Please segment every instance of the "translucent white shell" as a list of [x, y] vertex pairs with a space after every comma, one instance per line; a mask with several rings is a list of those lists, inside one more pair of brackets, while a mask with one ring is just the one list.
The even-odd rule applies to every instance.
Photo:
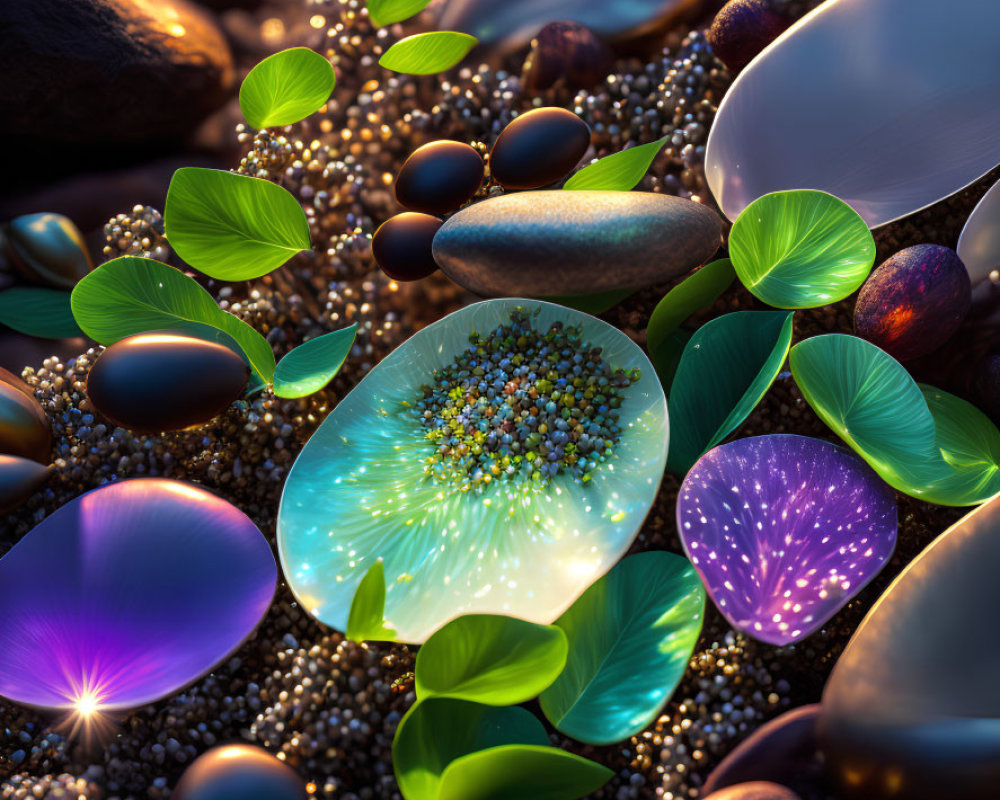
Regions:
[[990, 289], [1000, 284], [1000, 233], [1000, 181], [992, 186], [975, 207], [965, 225], [959, 239], [957, 251], [969, 273], [972, 284], [974, 300], [990, 296]]

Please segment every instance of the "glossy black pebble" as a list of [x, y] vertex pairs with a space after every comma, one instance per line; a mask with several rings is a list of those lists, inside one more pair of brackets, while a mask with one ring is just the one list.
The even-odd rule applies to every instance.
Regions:
[[442, 224], [441, 220], [426, 214], [411, 212], [405, 212], [389, 219], [376, 230], [372, 240], [373, 255], [380, 268], [391, 278], [397, 281], [414, 281], [428, 276], [438, 269], [432, 254], [432, 243], [435, 235]]
[[611, 49], [587, 27], [572, 21], [557, 21], [546, 24], [532, 42], [531, 50], [524, 63], [523, 78], [525, 87], [532, 93], [548, 90], [556, 85], [574, 89], [589, 89], [606, 77], [612, 69], [614, 61]]
[[16, 508], [42, 486], [54, 470], [53, 465], [46, 466], [35, 461], [14, 456], [0, 455], [0, 514], [4, 514]]
[[516, 118], [503, 130], [493, 146], [489, 159], [492, 177], [505, 188], [519, 190], [540, 188], [551, 184], [566, 176], [582, 159], [590, 145], [590, 129], [584, 121], [574, 114], [562, 108], [546, 107], [529, 111]]
[[263, 749], [243, 744], [219, 746], [198, 757], [184, 773], [171, 796], [172, 800], [306, 800], [306, 784], [294, 770]]
[[0, 379], [0, 454], [17, 456], [42, 463], [48, 463], [51, 449], [51, 432], [48, 419], [41, 406], [19, 379], [16, 383], [8, 383]]
[[249, 377], [249, 368], [236, 353], [224, 346], [194, 338], [165, 332], [134, 335], [113, 344], [102, 353], [90, 371], [87, 382], [88, 397], [99, 413], [118, 426], [140, 433], [154, 433], [181, 429], [211, 421], [241, 395]]
[[81, 232], [71, 220], [61, 215], [52, 213], [35, 213], [14, 218], [4, 229], [3, 254], [20, 273], [31, 283], [69, 290], [92, 269], [92, 263]]
[[404, 163], [397, 176], [394, 186], [395, 195], [399, 204], [412, 211], [441, 216], [456, 210], [473, 196], [482, 183], [486, 166], [479, 153], [468, 144], [447, 140], [441, 140], [426, 144], [414, 151]]

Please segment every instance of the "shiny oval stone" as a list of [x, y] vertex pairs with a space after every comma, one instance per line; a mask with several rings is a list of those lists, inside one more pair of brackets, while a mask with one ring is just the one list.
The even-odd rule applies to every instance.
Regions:
[[199, 678], [237, 648], [254, 629], [270, 604], [278, 572], [268, 543], [252, 521], [229, 503], [194, 485], [166, 479], [143, 478], [110, 483], [74, 499], [46, 518], [0, 560], [0, 615], [11, 623], [0, 626], [0, 695], [26, 705], [87, 712], [132, 708], [154, 702]]
[[16, 217], [4, 229], [5, 255], [24, 277], [33, 282], [56, 288], [69, 290], [93, 268], [82, 234], [71, 220], [59, 214], [49, 213], [38, 213]]
[[518, 116], [504, 128], [494, 144], [489, 156], [489, 164], [492, 177], [505, 188], [519, 190], [535, 189], [549, 185], [566, 176], [580, 162], [590, 145], [590, 128], [580, 117], [564, 109], [556, 107], [545, 107], [531, 110]]
[[761, 781], [734, 785], [705, 796], [705, 800], [800, 800], [799, 795], [784, 786], [768, 782]]
[[[1000, 49], [996, 45], [996, 32], [1000, 27], [1000, 3], [956, 0], [944, 8], [939, 0], [828, 0], [781, 36], [742, 71], [723, 98], [708, 138], [705, 171], [713, 195], [731, 221], [756, 198], [774, 191], [806, 188], [826, 191], [849, 203], [873, 228], [922, 209], [968, 185], [1000, 163], [1000, 104], [983, 99], [1000, 97]], [[928, 57], [933, 53], [949, 53], [947, 58]]]
[[422, 279], [439, 269], [432, 252], [432, 241], [442, 224], [441, 220], [426, 214], [406, 211], [390, 218], [377, 229], [372, 240], [372, 251], [374, 259], [384, 273], [394, 280], [406, 282]]
[[718, 215], [705, 205], [672, 196], [642, 192], [562, 191], [522, 192], [493, 198], [464, 208], [448, 220], [433, 239], [434, 258], [445, 273], [462, 286], [481, 295], [515, 295], [562, 296], [641, 288], [685, 273], [710, 259], [721, 243], [722, 225]]
[[172, 800], [302, 800], [307, 796], [305, 782], [293, 769], [262, 748], [244, 744], [232, 744], [214, 748], [198, 757], [186, 770], [171, 795]]
[[41, 406], [34, 397], [17, 384], [11, 384], [0, 380], [0, 453], [18, 456], [42, 463], [48, 463], [51, 449], [51, 431], [48, 419]]
[[180, 429], [208, 422], [221, 413], [238, 398], [246, 385], [250, 372], [244, 361], [228, 347], [194, 338], [165, 332], [140, 334], [124, 338], [108, 347], [95, 362], [87, 378], [87, 394], [97, 411], [116, 425], [140, 433], [155, 433]]
[[475, 149], [464, 143], [448, 140], [440, 140], [420, 146], [406, 159], [395, 180], [394, 190], [397, 201], [408, 210], [431, 215], [442, 216], [456, 210], [473, 196], [482, 183], [485, 170], [484, 160]]
[[740, 439], [714, 448], [699, 459], [684, 479], [677, 501], [677, 525], [685, 549], [717, 607], [734, 627], [762, 641], [782, 647], [814, 633], [877, 574], [892, 554], [896, 542], [897, 516], [894, 493], [862, 460], [849, 451], [825, 441], [794, 435], [770, 435]]
[[1000, 557], [1000, 496], [996, 496], [945, 531], [905, 568], [864, 619], [835, 666], [824, 690], [819, 729], [820, 743], [828, 765], [840, 779], [840, 796], [868, 800], [994, 800], [1000, 780], [1000, 694], [996, 687], [1000, 642], [994, 634], [1000, 611], [1000, 582], [996, 579]]
[[971, 304], [971, 290], [969, 274], [955, 251], [945, 247], [927, 244], [909, 247], [890, 257], [872, 273], [860, 290], [855, 308], [854, 321], [857, 333], [901, 361], [926, 355], [937, 349], [958, 330], [969, 311]]
[[741, 70], [794, 21], [793, 17], [781, 13], [774, 8], [773, 0], [729, 0], [717, 14], [706, 34], [707, 40], [714, 54], [735, 74]]
[[0, 514], [7, 513], [20, 505], [42, 486], [48, 479], [54, 469], [51, 465], [46, 466], [31, 460], [9, 455], [0, 455]]
[[[458, 614], [502, 613], [548, 625], [627, 551], [655, 498], [665, 465], [668, 426], [665, 397], [649, 360], [625, 334], [597, 319], [559, 305], [524, 299], [487, 301], [468, 306], [421, 330], [381, 361], [329, 414], [297, 458], [284, 487], [278, 518], [279, 551], [288, 584], [305, 609], [324, 623], [343, 631], [356, 588], [372, 563], [382, 558], [387, 588], [385, 616], [401, 641], [420, 642]], [[594, 347], [608, 370], [640, 371], [627, 386], [612, 393], [610, 376], [602, 392], [578, 402], [573, 391], [534, 406], [527, 402], [532, 391], [550, 398], [561, 375], [594, 356]], [[530, 344], [557, 324], [578, 329], [579, 352], [553, 362], [551, 372], [534, 380], [519, 372], [512, 359], [534, 359], [541, 346]], [[453, 404], [440, 408], [425, 401], [432, 386], [437, 398], [479, 396], [462, 417], [505, 419], [506, 398], [536, 412], [509, 431], [463, 429]], [[576, 438], [572, 469], [530, 450], [532, 434], [545, 434], [538, 422], [541, 414], [560, 416], [549, 437], [553, 456], [578, 432], [568, 420], [587, 419], [587, 438]], [[470, 334], [486, 337], [475, 382], [458, 381], [451, 365], [470, 352]], [[532, 334], [494, 334], [518, 313], [529, 316]], [[590, 438], [602, 426], [617, 438], [610, 450]], [[497, 455], [490, 464], [469, 463], [472, 446]]]

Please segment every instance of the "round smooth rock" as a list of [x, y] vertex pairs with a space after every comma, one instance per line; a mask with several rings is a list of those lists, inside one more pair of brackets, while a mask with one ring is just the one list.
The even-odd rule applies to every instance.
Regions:
[[819, 742], [828, 767], [840, 780], [840, 797], [879, 800], [995, 800], [1000, 779], [1000, 695], [996, 687], [996, 665], [1000, 659], [1000, 639], [994, 634], [1000, 613], [1000, 584], [997, 580], [997, 566], [1000, 562], [1000, 496], [996, 496], [945, 531], [905, 568], [863, 620], [832, 671], [824, 691], [818, 728]]
[[734, 785], [705, 796], [705, 800], [800, 800], [799, 795], [784, 786], [768, 782], [759, 781]]
[[44, 2], [0, 2], [0, 28], [4, 33], [4, 45], [0, 53], [0, 94], [5, 102], [4, 128], [6, 133], [84, 143], [132, 142], [186, 135], [205, 116], [226, 101], [235, 75], [228, 42], [210, 13], [185, 0], [48, 0]]
[[200, 339], [164, 332], [133, 335], [113, 344], [104, 351], [90, 370], [86, 386], [88, 397], [98, 411], [114, 424], [138, 433], [154, 433], [177, 430], [208, 422], [222, 412], [240, 396], [249, 378], [249, 368], [239, 356], [227, 347]]
[[293, 769], [262, 748], [243, 744], [233, 744], [214, 748], [200, 756], [187, 768], [171, 795], [173, 800], [304, 800], [306, 796], [305, 782]]
[[758, 54], [793, 22], [793, 18], [775, 11], [771, 0], [729, 0], [717, 14], [705, 36], [715, 55], [734, 73], [739, 72]]
[[0, 455], [0, 514], [4, 514], [16, 508], [40, 488], [54, 471], [54, 467], [43, 465], [31, 460], [9, 455]]
[[0, 380], [0, 453], [10, 455], [18, 456], [42, 463], [48, 463], [51, 449], [51, 432], [48, 419], [41, 406], [36, 399], [16, 384], [9, 384]]
[[562, 108], [546, 107], [531, 110], [519, 116], [506, 126], [495, 142], [489, 156], [489, 163], [492, 177], [505, 188], [517, 190], [535, 189], [549, 185], [563, 178], [580, 162], [590, 145], [590, 130], [588, 125], [576, 115]]
[[608, 75], [613, 66], [613, 52], [593, 31], [583, 25], [569, 20], [552, 22], [545, 26], [532, 41], [531, 48], [523, 66], [523, 79], [525, 87], [529, 92], [536, 93], [558, 86], [573, 89], [589, 89]]
[[523, 295], [546, 296], [572, 295], [641, 288], [685, 273], [710, 259], [721, 243], [722, 223], [715, 211], [704, 205], [672, 196], [642, 192], [544, 191], [519, 193], [492, 198], [467, 207], [448, 219], [433, 239], [434, 260], [448, 276], [466, 288], [481, 295], [510, 296]]
[[419, 147], [407, 158], [396, 177], [394, 190], [397, 201], [411, 211], [433, 215], [442, 216], [456, 210], [473, 196], [482, 183], [485, 167], [483, 159], [475, 149], [464, 143], [448, 140], [439, 140]]
[[857, 333], [900, 360], [909, 360], [933, 352], [959, 329], [971, 306], [971, 286], [968, 272], [955, 251], [945, 247], [927, 244], [907, 248], [893, 255], [875, 270], [860, 290], [855, 309], [854, 321]]
[[52, 213], [40, 213], [20, 216], [11, 221], [4, 230], [3, 244], [4, 256], [28, 281], [60, 289], [70, 289], [93, 268], [82, 234], [73, 222], [65, 216]]
[[428, 276], [437, 270], [438, 266], [433, 256], [432, 245], [435, 236], [442, 224], [441, 220], [429, 215], [415, 212], [405, 212], [389, 219], [378, 228], [372, 238], [372, 252], [377, 265], [392, 279], [398, 281], [414, 281]]

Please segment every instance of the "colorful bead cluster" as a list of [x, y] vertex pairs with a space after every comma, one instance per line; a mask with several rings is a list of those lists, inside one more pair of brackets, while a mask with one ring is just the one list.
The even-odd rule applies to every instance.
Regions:
[[618, 421], [625, 388], [640, 379], [640, 372], [614, 369], [602, 360], [602, 350], [582, 341], [580, 328], [556, 322], [544, 334], [532, 327], [529, 315], [522, 308], [512, 313], [510, 322], [485, 335], [472, 332], [469, 347], [450, 365], [434, 372], [434, 384], [422, 387], [423, 397], [414, 405], [430, 441], [436, 445], [436, 453], [427, 459], [426, 470], [429, 477], [467, 491], [503, 477], [545, 482], [564, 471], [583, 483], [590, 481], [593, 471], [611, 455], [620, 435]]

